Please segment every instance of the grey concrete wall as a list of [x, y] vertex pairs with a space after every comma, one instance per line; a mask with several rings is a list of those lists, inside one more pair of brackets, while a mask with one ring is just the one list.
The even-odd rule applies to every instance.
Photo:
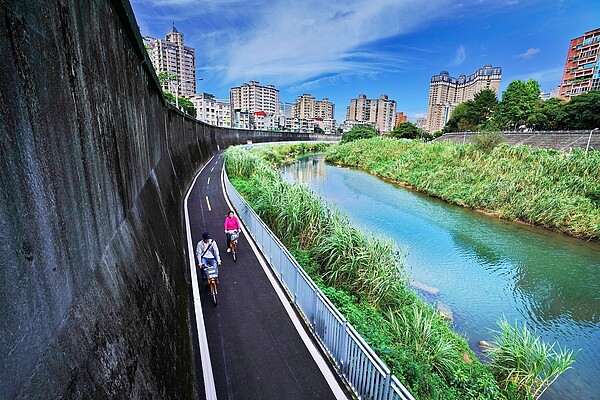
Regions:
[[[552, 149], [562, 151], [570, 151], [577, 148], [586, 149], [589, 141], [589, 150], [593, 150], [600, 151], [600, 132], [596, 131], [590, 138], [590, 130], [586, 131], [564, 131], [560, 132], [554, 131], [526, 132], [501, 132], [506, 144], [514, 146], [527, 145], [533, 148]], [[447, 133], [434, 140], [439, 141], [447, 141], [455, 143], [466, 143], [470, 142], [472, 138], [478, 134], [474, 132], [458, 132], [456, 133]]]
[[0, 399], [31, 398], [183, 398], [204, 397], [196, 391], [182, 213], [182, 198], [196, 172], [214, 153], [217, 147], [254, 140], [294, 140], [305, 136], [219, 129], [198, 123], [165, 104], [127, 0], [54, 0], [48, 1], [0, 0]]

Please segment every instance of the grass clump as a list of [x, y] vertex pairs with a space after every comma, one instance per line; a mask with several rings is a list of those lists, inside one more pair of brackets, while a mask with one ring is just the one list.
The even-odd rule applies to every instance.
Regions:
[[569, 369], [574, 361], [575, 354], [569, 350], [561, 348], [555, 343], [551, 345], [545, 342], [525, 325], [520, 327], [516, 322], [513, 326], [504, 319], [499, 321], [500, 330], [496, 331], [496, 339], [494, 345], [487, 350], [487, 354], [491, 361], [491, 368], [496, 378], [503, 389], [508, 392], [514, 392], [521, 398], [529, 398], [538, 399], [555, 380], [564, 372]]

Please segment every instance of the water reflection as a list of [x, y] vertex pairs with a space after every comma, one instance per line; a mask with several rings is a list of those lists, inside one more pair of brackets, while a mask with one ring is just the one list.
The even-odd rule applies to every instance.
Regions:
[[492, 340], [490, 329], [497, 329], [496, 321], [503, 316], [510, 321], [520, 320], [535, 328], [542, 337], [573, 349], [582, 349], [575, 363], [575, 370], [567, 371], [545, 395], [543, 399], [597, 399], [600, 392], [600, 298], [600, 245], [571, 238], [541, 229], [498, 219], [448, 204], [384, 182], [360, 171], [328, 166], [318, 156], [284, 168], [282, 175], [286, 180], [302, 182], [347, 213], [353, 222], [371, 231], [391, 237], [401, 246], [408, 246], [407, 262], [409, 271], [415, 280], [440, 289], [437, 295], [422, 294], [430, 302], [441, 302], [450, 308], [454, 316], [456, 330], [466, 334], [473, 349], [478, 352], [477, 343], [480, 339]]

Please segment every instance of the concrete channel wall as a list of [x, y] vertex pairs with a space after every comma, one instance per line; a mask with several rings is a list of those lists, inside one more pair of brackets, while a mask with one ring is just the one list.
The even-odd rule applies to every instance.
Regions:
[[[527, 145], [533, 148], [550, 149], [561, 151], [571, 151], [576, 148], [585, 149], [589, 146], [589, 151], [593, 150], [600, 151], [600, 134], [599, 130], [590, 136], [590, 130], [585, 131], [566, 131], [562, 132], [552, 131], [520, 132], [499, 132], [504, 138], [506, 144], [514, 146]], [[458, 132], [456, 133], [447, 133], [434, 140], [439, 141], [447, 141], [455, 143], [466, 143], [470, 142], [472, 138], [479, 134], [474, 132]]]
[[0, 365], [1, 399], [40, 398], [203, 398], [196, 388], [182, 217], [182, 197], [195, 174], [218, 149], [237, 143], [315, 138], [306, 135], [220, 129], [197, 122], [166, 104], [141, 39], [129, 2], [121, 0], [0, 1]]

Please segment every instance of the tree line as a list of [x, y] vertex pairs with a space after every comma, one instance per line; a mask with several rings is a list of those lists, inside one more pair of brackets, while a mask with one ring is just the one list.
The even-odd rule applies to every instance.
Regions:
[[459, 104], [452, 113], [442, 132], [488, 131], [525, 130], [546, 131], [563, 130], [586, 130], [600, 127], [600, 91], [591, 91], [573, 97], [569, 102], [559, 98], [541, 99], [539, 83], [534, 80], [523, 81], [514, 80], [502, 94], [501, 102], [497, 100], [496, 93], [490, 89], [485, 89], [476, 94], [473, 99]]
[[[600, 126], [600, 91], [596, 90], [587, 92], [574, 97], [569, 102], [559, 98], [552, 98], [545, 100], [540, 98], [540, 88], [538, 82], [534, 80], [523, 81], [515, 80], [508, 85], [499, 102], [495, 92], [490, 89], [485, 89], [475, 94], [474, 99], [459, 104], [453, 111], [449, 119], [442, 130], [433, 133], [429, 133], [409, 122], [403, 123], [393, 129], [389, 136], [397, 138], [430, 140], [444, 133], [455, 132], [537, 131], [580, 130], [590, 130]], [[344, 135], [344, 142], [376, 136], [377, 132], [370, 125], [358, 125]]]

